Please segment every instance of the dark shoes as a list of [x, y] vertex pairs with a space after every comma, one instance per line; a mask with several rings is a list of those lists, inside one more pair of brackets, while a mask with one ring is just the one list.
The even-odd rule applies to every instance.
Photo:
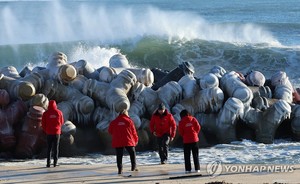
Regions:
[[57, 160], [54, 160], [54, 165], [53, 163], [54, 167], [59, 166], [59, 163], [58, 165]]
[[166, 159], [165, 161], [161, 161], [162, 166], [163, 164], [167, 164], [167, 163]]
[[[57, 163], [57, 162], [58, 161], [54, 162], [53, 166], [56, 167], [60, 165], [58, 164]], [[46, 166], [47, 167], [49, 168], [51, 164], [48, 162]]]
[[119, 168], [118, 173], [118, 175], [121, 175], [123, 173], [121, 168], [120, 170]]
[[51, 160], [49, 159], [48, 158], [46, 163], [47, 163], [46, 167], [50, 167], [51, 164]]
[[140, 171], [136, 168], [132, 169], [130, 170], [132, 171]]

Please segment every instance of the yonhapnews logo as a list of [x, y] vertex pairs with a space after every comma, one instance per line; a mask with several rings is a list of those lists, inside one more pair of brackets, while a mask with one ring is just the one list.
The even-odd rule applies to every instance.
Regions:
[[238, 165], [230, 164], [221, 164], [223, 163], [219, 160], [218, 160], [208, 163], [206, 169], [208, 174], [214, 177], [221, 175], [223, 173], [281, 173], [285, 172], [285, 173], [289, 172], [290, 173], [294, 171], [294, 166], [292, 165], [264, 165], [254, 164], [250, 165], [242, 164]]

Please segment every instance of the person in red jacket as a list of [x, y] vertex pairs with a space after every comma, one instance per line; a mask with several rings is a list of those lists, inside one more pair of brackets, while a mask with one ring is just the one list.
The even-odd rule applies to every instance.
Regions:
[[126, 149], [130, 156], [131, 164], [131, 171], [138, 171], [136, 164], [136, 155], [135, 146], [137, 145], [138, 141], [138, 137], [134, 123], [130, 117], [128, 116], [128, 112], [129, 111], [125, 110], [121, 112], [120, 112], [119, 116], [110, 123], [108, 130], [109, 134], [111, 134], [112, 138], [112, 147], [116, 149], [116, 157], [118, 170], [118, 174], [122, 174], [123, 167], [122, 162], [124, 148]]
[[53, 153], [54, 167], [58, 166], [57, 165], [59, 150], [59, 144], [60, 140], [61, 128], [64, 122], [63, 114], [62, 113], [57, 107], [56, 101], [50, 99], [48, 109], [43, 113], [42, 118], [42, 127], [47, 136], [47, 142], [48, 146], [47, 153], [47, 167], [50, 167], [51, 159], [51, 153], [53, 150]]
[[172, 114], [168, 112], [168, 111], [163, 103], [162, 103], [160, 104], [159, 104], [158, 108], [154, 113], [151, 118], [150, 123], [150, 130], [153, 135], [157, 137], [159, 156], [160, 156], [161, 164], [165, 164], [167, 162], [168, 156], [169, 143], [174, 139], [176, 132], [176, 123]]
[[178, 130], [183, 139], [184, 155], [185, 165], [185, 169], [186, 173], [190, 173], [191, 171], [191, 162], [190, 158], [191, 152], [192, 151], [193, 158], [195, 169], [196, 172], [200, 172], [199, 155], [198, 156], [199, 149], [198, 142], [199, 140], [198, 135], [200, 131], [201, 127], [199, 123], [195, 117], [191, 116], [191, 114], [186, 110], [182, 110], [180, 113], [181, 120], [179, 121]]

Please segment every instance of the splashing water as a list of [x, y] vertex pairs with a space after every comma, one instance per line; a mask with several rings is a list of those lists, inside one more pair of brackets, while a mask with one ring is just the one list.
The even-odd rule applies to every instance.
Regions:
[[0, 21], [0, 34], [1, 36], [0, 45], [62, 42], [82, 40], [98, 40], [104, 43], [117, 42], [131, 38], [138, 38], [146, 35], [167, 36], [170, 41], [180, 39], [193, 40], [191, 39], [213, 40], [225, 42], [252, 43], [266, 43], [279, 45], [279, 42], [265, 29], [259, 25], [248, 23], [244, 24], [230, 23], [209, 23], [196, 13], [181, 11], [168, 11], [149, 6], [125, 7], [114, 7], [106, 5], [95, 6], [91, 3], [81, 4], [69, 4], [58, 1], [40, 2], [35, 4], [28, 2], [26, 9], [20, 10], [21, 6], [11, 7], [9, 5], [0, 7], [2, 10]]

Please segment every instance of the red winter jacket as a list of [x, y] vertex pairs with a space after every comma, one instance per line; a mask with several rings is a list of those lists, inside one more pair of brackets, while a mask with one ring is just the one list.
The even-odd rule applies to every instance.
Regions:
[[110, 123], [108, 130], [109, 134], [113, 135], [112, 136], [112, 146], [113, 148], [129, 146], [136, 146], [138, 142], [138, 136], [135, 128], [134, 123], [131, 119], [131, 118], [124, 114], [120, 114], [117, 118]]
[[173, 115], [166, 110], [165, 111], [161, 116], [157, 111], [152, 115], [150, 123], [150, 129], [151, 133], [156, 133], [157, 137], [160, 137], [167, 133], [168, 134], [169, 134], [171, 138], [174, 138], [176, 133], [176, 123], [173, 117]]
[[43, 113], [42, 120], [42, 127], [44, 131], [47, 135], [57, 135], [61, 134], [61, 126], [63, 125], [64, 121], [63, 115], [61, 111], [58, 109], [57, 108], [56, 102], [54, 100], [50, 100], [49, 103], [48, 110], [47, 110]]
[[192, 143], [197, 142], [199, 141], [198, 134], [200, 131], [201, 127], [199, 124], [199, 123], [195, 117], [189, 115], [184, 117], [180, 120], [178, 128], [179, 132], [179, 133], [183, 138], [183, 143]]

